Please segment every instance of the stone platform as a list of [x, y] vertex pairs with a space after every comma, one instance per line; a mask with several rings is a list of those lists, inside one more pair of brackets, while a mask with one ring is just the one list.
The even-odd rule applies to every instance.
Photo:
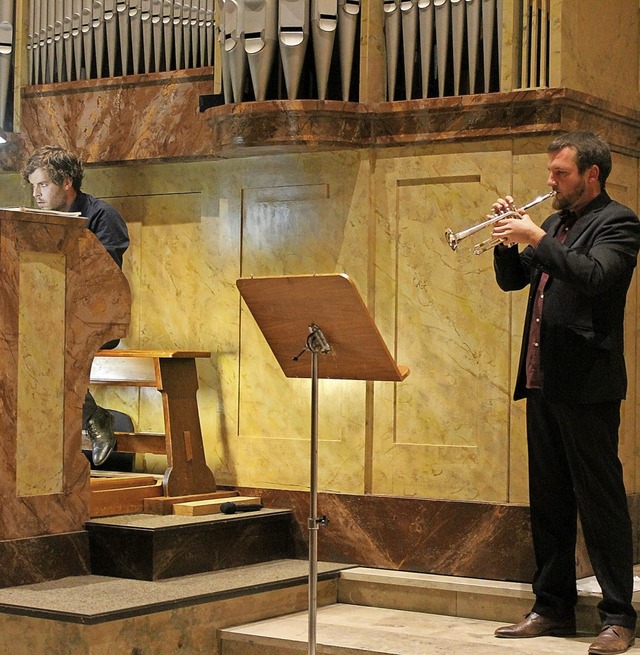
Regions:
[[97, 575], [119, 577], [150, 581], [183, 576], [281, 559], [293, 559], [306, 557], [306, 552], [291, 512], [287, 510], [262, 509], [256, 512], [244, 512], [233, 514], [216, 514], [198, 517], [167, 515], [136, 514], [94, 519], [86, 523], [91, 557], [91, 572]]
[[[0, 590], [0, 652], [15, 655], [301, 655], [307, 652], [308, 561], [302, 560], [281, 560], [153, 582], [89, 575]], [[577, 609], [579, 636], [573, 639], [496, 640], [492, 634], [498, 625], [519, 620], [531, 606], [532, 596], [529, 584], [390, 571], [322, 562], [318, 563], [318, 652], [327, 655], [451, 655], [516, 655], [584, 655], [598, 627], [597, 606], [598, 592], [581, 589]], [[636, 593], [635, 606], [640, 608], [640, 596]], [[640, 652], [639, 646], [629, 652]]]

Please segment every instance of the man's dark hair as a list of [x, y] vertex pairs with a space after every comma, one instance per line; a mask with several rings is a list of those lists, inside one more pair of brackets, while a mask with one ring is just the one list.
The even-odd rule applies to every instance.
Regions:
[[71, 180], [73, 187], [76, 192], [80, 191], [84, 173], [82, 160], [62, 147], [46, 145], [36, 150], [30, 157], [25, 165], [22, 175], [24, 180], [28, 183], [30, 175], [37, 169], [41, 168], [47, 171], [52, 182], [57, 185], [61, 185], [67, 178]]
[[553, 154], [567, 147], [574, 149], [576, 153], [577, 167], [580, 175], [593, 165], [597, 165], [600, 171], [599, 178], [601, 189], [604, 190], [606, 181], [611, 171], [612, 166], [611, 153], [608, 143], [592, 132], [586, 131], [575, 131], [560, 136], [553, 140], [546, 149], [549, 154]]

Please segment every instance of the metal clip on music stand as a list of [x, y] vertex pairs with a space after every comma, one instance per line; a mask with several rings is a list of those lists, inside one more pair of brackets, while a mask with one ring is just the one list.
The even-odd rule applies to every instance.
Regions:
[[[400, 382], [409, 374], [409, 369], [397, 365], [388, 350], [370, 314], [349, 276], [333, 274], [250, 278], [237, 279], [237, 287], [273, 352], [286, 377], [311, 377], [311, 436], [309, 546], [309, 628], [308, 655], [316, 655], [317, 559], [318, 529], [327, 522], [325, 517], [319, 518], [317, 505], [318, 487], [317, 481], [318, 431], [318, 378], [389, 381]], [[311, 353], [311, 367], [303, 356], [306, 351]], [[324, 355], [320, 374], [318, 361], [320, 353]]]

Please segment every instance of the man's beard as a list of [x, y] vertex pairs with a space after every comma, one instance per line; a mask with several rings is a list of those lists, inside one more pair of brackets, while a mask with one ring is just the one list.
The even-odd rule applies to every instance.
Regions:
[[586, 189], [586, 183], [581, 179], [571, 193], [567, 195], [555, 195], [552, 202], [552, 207], [557, 210], [571, 210], [582, 197]]

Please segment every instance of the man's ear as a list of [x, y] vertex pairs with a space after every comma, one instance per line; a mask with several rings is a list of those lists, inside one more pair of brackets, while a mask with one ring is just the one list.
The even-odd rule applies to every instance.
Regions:
[[590, 168], [588, 172], [588, 180], [591, 182], [599, 182], [600, 180], [600, 172], [599, 167], [595, 164], [593, 164]]

